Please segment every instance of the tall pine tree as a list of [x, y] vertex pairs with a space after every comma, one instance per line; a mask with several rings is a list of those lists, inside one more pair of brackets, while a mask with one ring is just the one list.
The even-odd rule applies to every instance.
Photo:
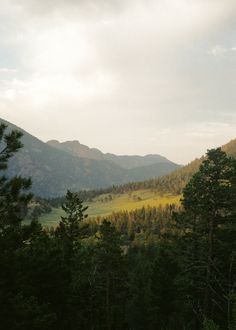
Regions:
[[220, 323], [228, 319], [228, 329], [230, 329], [231, 319], [231, 297], [235, 290], [236, 270], [235, 250], [236, 218], [236, 160], [227, 156], [220, 148], [208, 151], [207, 156], [200, 167], [199, 171], [194, 175], [184, 190], [182, 203], [184, 210], [178, 218], [178, 222], [180, 226], [183, 245], [183, 253], [185, 256], [185, 270], [189, 280], [189, 301], [196, 317], [195, 328], [199, 329], [199, 324], [203, 318], [214, 319]]

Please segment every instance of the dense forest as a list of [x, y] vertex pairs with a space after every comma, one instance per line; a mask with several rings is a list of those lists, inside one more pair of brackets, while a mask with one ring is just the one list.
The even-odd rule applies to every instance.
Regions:
[[164, 207], [147, 207], [137, 211], [116, 213], [106, 218], [88, 219], [86, 215], [87, 208], [77, 193], [68, 191], [62, 207], [66, 214], [61, 219], [57, 228], [44, 228], [34, 219], [27, 225], [22, 222], [26, 217], [29, 204], [33, 197], [28, 191], [32, 180], [19, 177], [9, 178], [5, 176], [6, 170], [9, 160], [22, 146], [20, 141], [22, 134], [16, 131], [7, 132], [3, 123], [0, 127], [0, 169], [2, 173], [0, 177], [0, 321], [1, 329], [32, 330], [36, 329], [45, 330], [103, 329], [112, 330], [120, 329], [201, 330], [236, 330], [236, 161], [219, 148], [210, 150], [184, 188], [181, 208], [171, 204]]

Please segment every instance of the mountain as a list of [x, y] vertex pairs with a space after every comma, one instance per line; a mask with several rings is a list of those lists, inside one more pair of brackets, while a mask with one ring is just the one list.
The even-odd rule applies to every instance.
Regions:
[[234, 139], [232, 140], [228, 143], [222, 146], [222, 150], [226, 152], [229, 156], [236, 158], [236, 139]]
[[50, 140], [46, 143], [49, 145], [60, 150], [66, 151], [67, 152], [73, 155], [78, 157], [83, 158], [98, 160], [105, 160], [103, 157], [103, 153], [97, 149], [93, 148], [89, 148], [88, 146], [81, 144], [78, 140], [62, 142], [62, 143], [56, 140]]
[[[22, 129], [4, 120], [0, 119], [0, 121], [8, 125], [8, 129], [16, 129], [22, 131], [24, 135], [22, 139], [24, 146], [9, 162], [8, 175], [10, 176], [19, 175], [32, 178], [33, 184], [32, 190], [35, 195], [46, 197], [54, 197], [64, 195], [68, 188], [75, 191], [102, 188], [114, 185], [123, 184], [130, 181], [139, 180], [143, 180], [165, 174], [166, 174], [180, 166], [169, 161], [149, 165], [138, 168], [130, 169], [125, 168], [118, 165], [114, 162], [103, 157], [99, 158], [83, 157], [75, 152], [54, 146], [50, 143], [45, 143], [30, 134]], [[91, 153], [95, 154], [94, 150], [84, 146], [84, 157], [86, 150], [92, 150]], [[97, 154], [102, 153], [97, 150]]]
[[124, 168], [129, 169], [137, 168], [155, 165], [156, 164], [171, 164], [173, 165], [174, 163], [162, 156], [155, 154], [153, 155], [151, 154], [143, 156], [138, 156], [136, 155], [132, 156], [128, 156], [122, 155], [124, 156], [119, 156], [109, 153], [105, 154], [106, 159], [111, 161]]
[[[170, 193], [176, 195], [181, 194], [183, 189], [189, 181], [193, 175], [193, 174], [197, 172], [201, 164], [205, 158], [203, 155], [201, 158], [194, 160], [187, 165], [180, 168], [166, 175], [162, 176], [158, 178], [146, 180], [142, 182], [135, 182], [129, 183], [119, 187], [119, 191], [123, 191], [141, 189], [152, 189], [158, 191], [162, 193]], [[225, 145], [221, 146], [222, 150], [226, 152], [230, 156], [236, 158], [236, 138]]]
[[100, 160], [105, 160], [110, 161], [125, 169], [130, 169], [147, 166], [161, 163], [162, 164], [174, 164], [166, 158], [162, 156], [158, 155], [154, 155], [138, 156], [137, 155], [131, 156], [123, 155], [119, 156], [111, 153], [103, 153], [99, 150], [94, 148], [89, 148], [88, 146], [81, 144], [78, 140], [72, 141], [68, 141], [60, 143], [59, 141], [55, 140], [51, 140], [46, 143], [58, 149], [66, 151], [72, 154], [72, 155], [84, 158]]

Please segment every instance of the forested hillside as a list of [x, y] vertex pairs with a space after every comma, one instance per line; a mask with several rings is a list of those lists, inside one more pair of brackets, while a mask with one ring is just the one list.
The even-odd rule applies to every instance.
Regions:
[[[206, 157], [202, 156], [200, 159], [196, 159], [189, 164], [178, 169], [174, 171], [167, 175], [165, 175], [159, 178], [154, 179], [146, 180], [142, 182], [131, 182], [127, 184], [123, 185], [119, 187], [116, 187], [112, 190], [120, 193], [125, 191], [143, 189], [152, 189], [157, 191], [161, 193], [169, 193], [178, 195], [182, 193], [183, 189], [189, 181], [193, 175], [193, 174], [197, 172], [200, 166]], [[223, 151], [225, 151], [228, 155], [236, 158], [236, 139], [229, 142], [221, 147]]]

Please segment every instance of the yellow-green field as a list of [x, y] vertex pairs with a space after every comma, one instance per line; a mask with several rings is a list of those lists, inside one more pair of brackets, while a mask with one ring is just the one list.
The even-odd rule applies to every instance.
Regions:
[[[129, 211], [142, 208], [144, 206], [156, 206], [169, 204], [173, 203], [178, 204], [180, 200], [180, 196], [176, 196], [166, 195], [162, 196], [158, 193], [150, 190], [139, 190], [127, 193], [119, 194], [107, 194], [101, 195], [94, 199], [92, 202], [84, 203], [88, 208], [87, 213], [89, 217], [104, 216], [108, 215], [114, 212], [122, 211], [126, 210]], [[64, 214], [61, 208], [55, 209], [49, 214], [42, 216], [39, 220], [43, 225], [54, 226], [59, 222], [60, 216]]]

